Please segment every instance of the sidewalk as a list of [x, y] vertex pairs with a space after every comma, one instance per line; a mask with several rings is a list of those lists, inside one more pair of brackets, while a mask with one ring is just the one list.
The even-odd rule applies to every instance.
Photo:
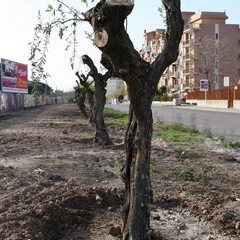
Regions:
[[172, 101], [166, 102], [153, 101], [152, 105], [155, 106], [171, 106], [179, 108], [183, 107], [184, 108], [194, 109], [203, 110], [216, 111], [233, 112], [239, 112], [240, 114], [240, 109], [238, 108], [227, 108], [212, 106], [202, 106], [187, 104], [182, 104], [179, 106], [175, 106], [173, 102]]

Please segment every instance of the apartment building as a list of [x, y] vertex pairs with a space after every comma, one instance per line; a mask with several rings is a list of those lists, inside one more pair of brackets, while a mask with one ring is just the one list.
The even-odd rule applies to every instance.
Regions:
[[[159, 82], [159, 86], [163, 85], [167, 86], [168, 92], [174, 95], [174, 93], [181, 93], [187, 91], [199, 90], [199, 83], [201, 79], [209, 79], [209, 86], [213, 89], [217, 89], [223, 87], [223, 78], [227, 75], [230, 79], [230, 85], [237, 84], [240, 78], [240, 30], [238, 24], [226, 24], [226, 20], [228, 18], [225, 12], [181, 12], [185, 23], [182, 39], [179, 48], [180, 53], [177, 61], [170, 66], [164, 73]], [[153, 62], [156, 57], [161, 51], [164, 45], [164, 29], [157, 29], [157, 30], [149, 32], [144, 31], [144, 43], [140, 52], [141, 57], [148, 62]], [[206, 62], [205, 56], [208, 60], [207, 64], [208, 70], [204, 69], [201, 62]], [[225, 46], [221, 46], [224, 41]]]

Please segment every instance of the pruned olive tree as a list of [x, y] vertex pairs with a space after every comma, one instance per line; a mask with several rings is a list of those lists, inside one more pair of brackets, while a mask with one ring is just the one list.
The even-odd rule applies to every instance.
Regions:
[[[179, 43], [183, 32], [183, 22], [180, 7], [180, 0], [162, 0], [166, 13], [166, 25], [167, 27], [164, 48], [153, 63], [149, 64], [142, 59], [130, 39], [128, 34], [125, 29], [124, 24], [127, 17], [132, 11], [134, 7], [133, 1], [129, 0], [101, 0], [92, 8], [83, 14], [82, 18], [78, 17], [78, 12], [70, 8], [73, 14], [74, 27], [78, 21], [86, 21], [90, 23], [93, 29], [95, 45], [102, 51], [104, 58], [110, 62], [112, 67], [112, 74], [115, 76], [120, 76], [127, 84], [128, 95], [130, 100], [129, 123], [125, 137], [126, 157], [126, 167], [124, 172], [125, 192], [125, 198], [123, 214], [123, 240], [151, 240], [150, 226], [150, 214], [152, 198], [152, 188], [150, 178], [150, 159], [152, 128], [153, 121], [152, 116], [151, 106], [157, 87], [159, 79], [167, 67], [177, 59]], [[59, 25], [66, 22], [68, 20], [60, 20]], [[63, 4], [57, 9], [62, 11]], [[61, 32], [64, 29], [60, 27]]]
[[78, 106], [81, 112], [85, 118], [88, 118], [88, 113], [87, 113], [85, 104], [86, 96], [87, 91], [86, 90], [81, 84], [80, 82], [82, 82], [76, 80], [77, 86], [74, 86], [75, 93], [75, 97], [76, 103]]
[[[103, 112], [106, 101], [106, 89], [107, 81], [110, 77], [111, 76], [109, 71], [108, 71], [104, 74], [99, 73], [96, 67], [91, 58], [87, 55], [83, 55], [82, 58], [84, 64], [88, 65], [89, 69], [90, 69], [89, 74], [93, 79], [95, 84], [94, 98], [93, 113], [93, 121], [95, 124], [95, 133], [94, 144], [101, 146], [112, 145], [113, 143], [109, 136], [107, 129], [107, 127], [104, 120]], [[111, 69], [111, 66], [110, 65], [107, 67]]]
[[183, 22], [180, 7], [180, 0], [164, 0], [162, 1], [166, 11], [166, 20], [167, 28], [165, 45], [163, 50], [151, 65], [143, 60], [135, 49], [124, 27], [124, 22], [133, 9], [134, 5], [131, 1], [101, 1], [93, 8], [88, 11], [84, 14], [85, 19], [92, 25], [95, 35], [95, 45], [110, 59], [115, 74], [119, 74], [127, 84], [128, 94], [130, 101], [130, 117], [125, 139], [126, 152], [125, 187], [125, 200], [123, 218], [123, 240], [147, 240], [151, 239], [149, 226], [150, 216], [150, 206], [152, 199], [152, 190], [150, 178], [150, 157], [152, 130], [153, 121], [152, 116], [151, 106], [157, 87], [158, 81], [166, 68], [177, 59], [179, 44], [183, 30]]
[[[94, 116], [93, 118], [94, 112], [94, 90], [92, 86], [94, 81], [89, 82], [88, 80], [89, 76], [89, 72], [86, 77], [84, 74], [81, 74], [80, 76], [79, 72], [76, 72], [75, 74], [78, 78], [78, 82], [76, 79], [77, 85], [77, 87], [75, 87], [75, 95], [79, 94], [78, 93], [77, 91], [81, 91], [77, 89], [81, 88], [79, 89], [83, 88], [86, 94], [87, 101], [89, 106], [89, 115], [87, 112], [86, 117], [90, 119], [89, 120], [90, 123], [94, 123]], [[83, 103], [85, 107], [85, 101], [86, 99], [84, 97], [84, 101]]]

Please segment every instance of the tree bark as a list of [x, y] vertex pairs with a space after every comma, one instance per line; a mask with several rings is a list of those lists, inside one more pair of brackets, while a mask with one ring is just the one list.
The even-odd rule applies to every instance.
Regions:
[[128, 93], [131, 105], [129, 123], [125, 138], [126, 154], [126, 167], [124, 176], [125, 186], [125, 199], [123, 215], [123, 240], [151, 240], [151, 235], [149, 226], [150, 218], [150, 207], [152, 200], [152, 191], [150, 177], [150, 154], [151, 148], [152, 126], [153, 121], [152, 117], [151, 106], [156, 90], [158, 82], [162, 74], [168, 66], [176, 60], [178, 55], [178, 47], [183, 31], [183, 22], [180, 9], [180, 0], [162, 0], [166, 10], [167, 29], [165, 46], [162, 52], [151, 65], [143, 60], [135, 49], [124, 27], [124, 22], [126, 18], [131, 12], [134, 5], [111, 5], [102, 0], [93, 8], [84, 14], [86, 20], [92, 24], [95, 34], [105, 31], [101, 36], [107, 36], [107, 40], [105, 39], [98, 46], [98, 35], [95, 42], [99, 48], [109, 59], [113, 67], [113, 74], [120, 76], [127, 84]]

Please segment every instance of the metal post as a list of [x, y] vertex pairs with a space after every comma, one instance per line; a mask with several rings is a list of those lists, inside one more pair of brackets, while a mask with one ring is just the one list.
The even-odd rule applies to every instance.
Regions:
[[215, 80], [216, 82], [215, 89], [219, 89], [220, 85], [219, 68], [220, 68], [219, 63], [219, 24], [215, 24], [215, 51], [216, 49], [215, 56]]

